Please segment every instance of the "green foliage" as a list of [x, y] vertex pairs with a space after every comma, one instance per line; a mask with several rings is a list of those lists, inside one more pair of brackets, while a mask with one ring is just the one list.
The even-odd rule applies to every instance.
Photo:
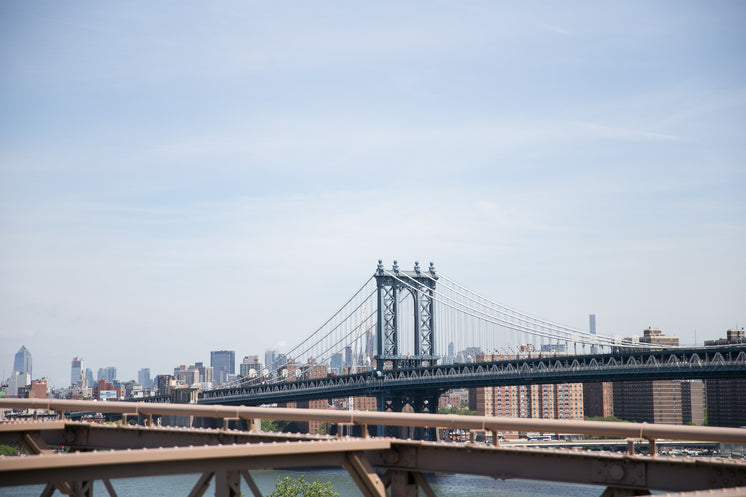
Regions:
[[623, 420], [614, 416], [600, 417], [593, 417], [585, 416], [584, 419], [586, 421], [596, 421], [617, 422], [628, 422], [630, 421]]
[[300, 431], [297, 425], [294, 421], [273, 420], [263, 419], [261, 421], [261, 430], [266, 432], [270, 432], [272, 431], [277, 432], [296, 433]]
[[476, 411], [473, 411], [466, 408], [461, 408], [453, 406], [449, 408], [439, 408], [438, 411], [439, 414], [448, 414], [469, 415], [476, 415]]
[[276, 488], [268, 497], [339, 497], [340, 494], [334, 492], [330, 482], [321, 483], [318, 480], [310, 483], [305, 481], [302, 475], [297, 480], [286, 477], [284, 478], [278, 477]]
[[[620, 422], [627, 423], [630, 421], [623, 420], [614, 416], [600, 417], [593, 417], [585, 416], [584, 419], [586, 421], [593, 421], [616, 422]], [[591, 435], [585, 435], [585, 439], [592, 440], [600, 440], [615, 439], [616, 437], [605, 436]]]
[[8, 445], [0, 444], [0, 456], [11, 456], [18, 455], [18, 450], [13, 447]]

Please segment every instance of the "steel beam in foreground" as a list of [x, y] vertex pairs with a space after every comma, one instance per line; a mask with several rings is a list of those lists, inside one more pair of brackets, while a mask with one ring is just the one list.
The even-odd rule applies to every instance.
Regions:
[[[224, 471], [243, 471], [281, 467], [330, 465], [345, 467], [365, 495], [380, 495], [381, 483], [374, 476], [377, 470], [385, 470], [388, 475], [382, 483], [392, 488], [392, 495], [406, 495], [414, 482], [423, 489], [429, 488], [420, 473], [440, 472], [469, 474], [503, 479], [516, 478], [603, 485], [630, 491], [653, 489], [671, 491], [717, 488], [746, 485], [746, 461], [722, 458], [654, 457], [594, 451], [508, 447], [493, 447], [479, 444], [418, 442], [392, 439], [342, 439], [319, 441], [214, 445], [210, 446], [136, 450], [0, 458], [0, 486], [33, 483], [57, 484], [61, 481], [70, 485], [80, 481], [163, 474], [204, 472], [205, 486], [214, 475], [229, 475]], [[133, 447], [148, 444], [147, 438], [151, 432], [160, 441], [178, 443], [186, 442], [185, 435], [192, 434], [199, 437], [201, 431], [208, 431], [213, 438], [218, 430], [97, 427], [84, 433], [94, 434], [85, 448], [103, 448], [109, 439], [120, 445], [129, 432]], [[33, 430], [35, 423], [14, 423], [17, 437], [24, 425]], [[72, 429], [79, 423], [66, 423]], [[31, 433], [44, 433], [51, 430], [39, 430]]]
[[[656, 456], [655, 441], [663, 438], [694, 441], [746, 443], [746, 429], [664, 425], [481, 417], [471, 416], [265, 408], [184, 404], [174, 405], [20, 399], [0, 399], [0, 407], [25, 407], [58, 411], [82, 410], [144, 415], [173, 415], [239, 419], [317, 420], [342, 424], [439, 427], [494, 431], [505, 430], [592, 434], [649, 440], [652, 457], [581, 451], [489, 447], [471, 444], [417, 442], [381, 439], [354, 439], [346, 441], [356, 444], [371, 441], [389, 443], [388, 448], [358, 445], [336, 452], [310, 450], [315, 456], [295, 452], [295, 444], [270, 444], [281, 448], [279, 453], [263, 452], [259, 457], [250, 454], [258, 437], [274, 435], [245, 432], [239, 435], [232, 430], [204, 430], [122, 426], [103, 429], [80, 428], [84, 423], [61, 422], [0, 424], [0, 439], [20, 440], [30, 451], [41, 455], [27, 458], [45, 463], [63, 460], [54, 457], [81, 457], [73, 455], [44, 455], [61, 437], [82, 450], [105, 447], [147, 447], [180, 444], [203, 437], [211, 447], [105, 452], [115, 460], [94, 459], [84, 468], [69, 468], [54, 477], [69, 479], [47, 480], [48, 488], [84, 488], [88, 479], [104, 479], [135, 475], [204, 472], [200, 489], [214, 476], [220, 482], [221, 495], [231, 495], [240, 485], [240, 476], [249, 469], [278, 467], [332, 465], [346, 467], [364, 495], [382, 495], [382, 487], [390, 487], [392, 496], [415, 495], [418, 486], [430, 497], [434, 496], [420, 472], [455, 472], [502, 478], [522, 478], [608, 485], [609, 489], [604, 495], [629, 495], [649, 488], [669, 491], [707, 489], [746, 485], [746, 462], [733, 460], [677, 458]], [[216, 455], [209, 460], [217, 462], [213, 472], [184, 454], [200, 449]], [[240, 446], [248, 453], [217, 452], [235, 442], [252, 444]], [[13, 459], [16, 465], [25, 458], [0, 458], [0, 470]], [[294, 442], [306, 446], [334, 442], [328, 440], [321, 442]], [[137, 463], [153, 457], [147, 468], [138, 468]], [[387, 470], [382, 480], [377, 477], [375, 469]], [[7, 473], [0, 471], [0, 485], [4, 485]], [[172, 460], [177, 454], [190, 464]], [[139, 462], [127, 458], [137, 453]], [[49, 477], [46, 469], [35, 469]], [[169, 456], [162, 461], [158, 454]], [[201, 495], [196, 487], [193, 495]]]
[[675, 491], [702, 490], [746, 485], [746, 461], [720, 458], [656, 457], [618, 453], [556, 449], [490, 447], [484, 445], [398, 441], [393, 441], [391, 449], [384, 451], [372, 451], [367, 454], [372, 466], [386, 470], [467, 474], [502, 479], [526, 479], [609, 486], [617, 488]]
[[[93, 480], [175, 474], [238, 472], [256, 469], [269, 469], [285, 467], [332, 466], [353, 466], [355, 481], [361, 481], [364, 495], [383, 495], [383, 485], [376, 475], [360, 458], [363, 451], [389, 449], [391, 442], [385, 439], [367, 440], [358, 439], [240, 445], [226, 445], [183, 448], [130, 450], [24, 456], [0, 456], [0, 486], [10, 486], [36, 484], [57, 484], [61, 482], [84, 482]], [[371, 492], [377, 488], [381, 492]]]
[[268, 443], [284, 441], [299, 441], [324, 440], [332, 437], [319, 435], [275, 432], [254, 432], [220, 429], [203, 429], [180, 427], [147, 427], [136, 425], [102, 424], [70, 421], [40, 421], [21, 423], [0, 423], [0, 444], [23, 445], [32, 453], [40, 453], [29, 448], [26, 439], [31, 438], [48, 446], [59, 447], [63, 446], [70, 450], [129, 449], [136, 449], [166, 447]]

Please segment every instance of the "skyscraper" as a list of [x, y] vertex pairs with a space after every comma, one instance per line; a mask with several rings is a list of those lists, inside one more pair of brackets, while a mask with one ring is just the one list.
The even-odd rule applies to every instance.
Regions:
[[349, 369], [352, 365], [352, 349], [349, 345], [344, 348], [344, 367]]
[[235, 351], [221, 350], [223, 351], [211, 351], [211, 367], [213, 367], [215, 382], [219, 384], [226, 382], [229, 374], [231, 375], [235, 374]]
[[142, 386], [144, 388], [152, 388], [152, 381], [150, 375], [150, 368], [141, 368], [138, 372], [138, 381]]
[[262, 374], [263, 365], [259, 360], [259, 355], [251, 355], [249, 356], [245, 356], [242, 363], [239, 365], [240, 369], [239, 373], [241, 377], [248, 376], [261, 376]]
[[343, 358], [342, 353], [336, 353], [332, 355], [330, 362], [330, 367], [332, 372], [338, 374], [342, 374], [343, 362]]
[[30, 376], [32, 376], [32, 358], [30, 353], [25, 346], [22, 346], [15, 355], [14, 360], [14, 366], [13, 371], [17, 372], [21, 374], [26, 373]]
[[278, 365], [276, 364], [277, 354], [277, 349], [266, 349], [265, 354], [265, 360], [264, 364], [266, 368], [270, 371], [272, 371], [278, 368]]
[[372, 359], [376, 354], [375, 346], [376, 348], [375, 332], [369, 329], [366, 333], [366, 344], [365, 353], [366, 357]]
[[117, 372], [115, 367], [107, 367], [105, 368], [99, 368], [97, 375], [97, 381], [103, 380], [109, 380], [107, 381], [114, 382], [117, 378]]
[[[590, 334], [594, 336], [595, 338], [596, 332], [596, 315], [594, 314], [590, 314], [589, 317], [589, 328]], [[591, 346], [591, 353], [596, 355], [597, 351], [597, 344], [596, 346], [595, 343]]]
[[76, 357], [72, 360], [71, 369], [71, 385], [76, 385], [83, 381], [84, 376], [83, 365], [83, 361], [81, 357]]

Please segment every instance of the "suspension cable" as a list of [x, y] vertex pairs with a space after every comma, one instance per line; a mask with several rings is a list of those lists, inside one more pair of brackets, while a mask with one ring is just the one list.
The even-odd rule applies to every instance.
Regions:
[[[543, 325], [538, 325], [522, 319], [521, 321], [530, 325], [541, 326], [542, 329], [537, 329], [533, 327], [513, 323], [491, 315], [460, 302], [437, 290], [432, 289], [433, 293], [439, 295], [444, 298], [456, 303], [463, 308], [468, 309], [474, 312], [467, 312], [441, 301], [445, 305], [451, 307], [475, 318], [484, 320], [503, 327], [511, 329], [515, 331], [526, 332], [535, 336], [542, 336], [547, 338], [559, 340], [586, 343], [582, 340], [577, 340], [576, 337], [568, 336], [562, 331]], [[596, 342], [588, 341], [591, 345], [631, 347], [637, 347], [641, 346], [656, 347], [658, 344], [633, 344], [615, 343], [613, 338], [602, 335], [595, 335], [585, 332], [579, 334], [589, 337], [595, 338]], [[398, 275], [387, 270], [384, 270], [385, 273], [411, 289], [422, 293], [424, 291], [400, 279]], [[477, 302], [478, 304], [502, 314], [499, 310], [492, 308], [481, 303]], [[579, 331], [571, 328], [561, 327], [567, 330], [575, 332]], [[459, 292], [453, 292], [473, 300], [471, 298]], [[437, 282], [437, 280], [431, 276], [424, 273], [429, 278]], [[473, 313], [475, 312], [485, 317], [481, 317]], [[446, 285], [446, 289], [453, 290]]]
[[[487, 305], [482, 302], [462, 293], [458, 292], [447, 285], [443, 285], [448, 289], [478, 304], [493, 310], [501, 314], [512, 314], [526, 318], [521, 320], [527, 323], [537, 324], [544, 328], [548, 328], [560, 333], [565, 333], [564, 329], [574, 334], [579, 334], [592, 340], [580, 340], [581, 343], [588, 343], [592, 345], [607, 346], [659, 348], [663, 346], [656, 344], [639, 343], [633, 344], [617, 343], [616, 338], [603, 335], [596, 335], [586, 331], [572, 328], [531, 316], [494, 301], [462, 286], [456, 282], [438, 273], [438, 280], [427, 274], [424, 274], [435, 281], [442, 279], [471, 294], [496, 306], [496, 308]], [[563, 340], [567, 341], [570, 337], [564, 336]], [[520, 319], [514, 316], [509, 316], [513, 319]], [[579, 340], [571, 340], [576, 343]]]

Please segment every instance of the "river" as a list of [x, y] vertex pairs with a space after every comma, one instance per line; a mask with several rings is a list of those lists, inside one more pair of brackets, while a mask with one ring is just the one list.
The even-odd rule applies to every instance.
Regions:
[[[599, 497], [605, 487], [524, 480], [495, 480], [490, 478], [461, 475], [430, 475], [427, 479], [438, 497], [554, 497], [559, 495], [565, 497]], [[119, 497], [186, 497], [200, 475], [173, 475], [166, 476], [118, 479], [110, 480]], [[251, 474], [265, 497], [271, 493], [279, 477], [297, 478], [303, 474], [306, 481], [330, 481], [341, 497], [355, 497], [362, 496], [346, 471], [342, 469], [328, 469], [308, 471], [252, 471]], [[43, 485], [16, 487], [0, 487], [0, 497], [38, 497], [44, 489]], [[99, 480], [94, 485], [94, 496], [108, 496], [107, 490]], [[248, 487], [242, 480], [242, 491], [245, 496], [252, 496]], [[205, 496], [214, 495], [214, 485], [211, 485]], [[58, 491], [54, 496], [61, 495]]]

